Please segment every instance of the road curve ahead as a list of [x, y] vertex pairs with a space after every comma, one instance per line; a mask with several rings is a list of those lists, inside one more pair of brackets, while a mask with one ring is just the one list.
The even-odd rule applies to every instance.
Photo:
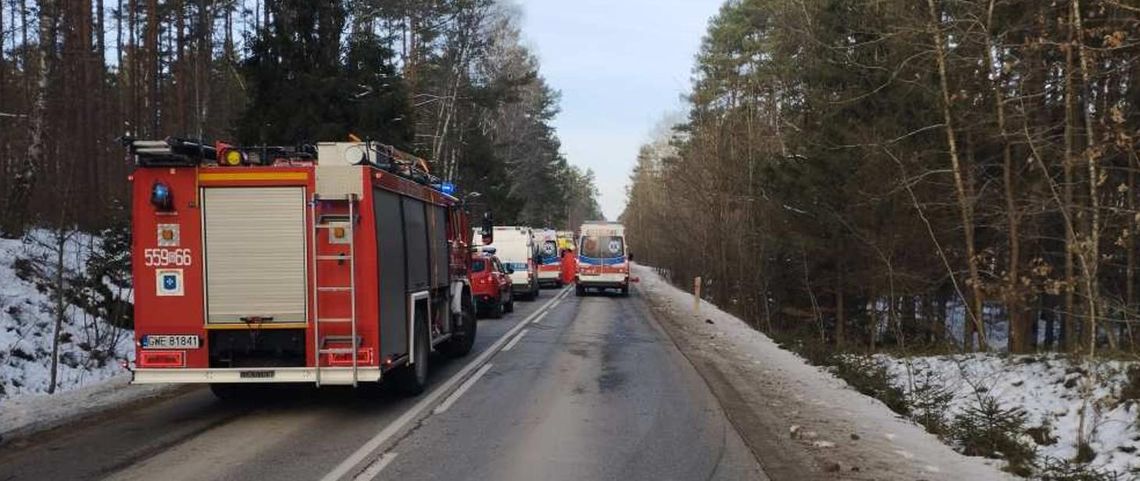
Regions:
[[517, 304], [519, 311], [500, 320], [480, 320], [479, 338], [472, 356], [451, 362], [435, 358], [430, 391], [417, 398], [362, 399], [345, 390], [283, 392], [281, 398], [261, 404], [234, 406], [214, 401], [205, 389], [197, 389], [157, 403], [59, 429], [0, 449], [0, 479], [75, 479], [312, 480], [316, 479], [449, 480], [749, 480], [767, 479], [701, 378], [653, 321], [636, 293], [628, 298], [601, 296], [575, 297], [567, 291], [544, 291], [538, 302]]

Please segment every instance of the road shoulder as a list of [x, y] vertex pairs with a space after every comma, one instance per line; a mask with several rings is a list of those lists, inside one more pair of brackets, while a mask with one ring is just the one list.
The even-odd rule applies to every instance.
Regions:
[[703, 301], [696, 312], [692, 296], [666, 283], [649, 268], [636, 265], [635, 272], [642, 279], [638, 289], [658, 323], [705, 380], [732, 422], [771, 479], [930, 480], [951, 479], [1015, 479], [983, 459], [963, 456], [907, 420], [901, 419], [878, 401], [850, 389], [844, 382], [777, 346], [774, 342], [742, 321]]
[[21, 442], [26, 438], [70, 424], [97, 417], [105, 417], [111, 413], [133, 408], [173, 396], [186, 391], [185, 387], [165, 385], [130, 385], [130, 373], [124, 373], [87, 387], [52, 395], [42, 394], [29, 394], [0, 401], [0, 446], [15, 442]]

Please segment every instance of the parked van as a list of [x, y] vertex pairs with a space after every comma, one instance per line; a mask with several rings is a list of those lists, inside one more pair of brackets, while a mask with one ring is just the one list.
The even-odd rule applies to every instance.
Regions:
[[624, 236], [624, 227], [619, 222], [591, 221], [581, 225], [578, 246], [578, 274], [576, 278], [576, 295], [583, 296], [587, 289], [618, 289], [622, 295], [628, 295], [630, 278], [628, 257]]
[[[496, 248], [496, 254], [504, 266], [508, 267], [513, 271], [510, 275], [512, 283], [512, 292], [521, 299], [532, 300], [538, 297], [539, 291], [538, 266], [537, 262], [538, 250], [533, 237], [532, 229], [528, 227], [514, 226], [495, 226], [492, 247]], [[474, 237], [479, 237], [479, 233], [475, 232]]]

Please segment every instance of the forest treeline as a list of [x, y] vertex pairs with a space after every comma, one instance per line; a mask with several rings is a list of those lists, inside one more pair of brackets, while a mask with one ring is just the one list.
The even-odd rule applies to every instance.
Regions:
[[1091, 353], [1104, 348], [1132, 349], [1138, 339], [1137, 256], [1137, 141], [1140, 131], [1140, 6], [1128, 0], [875, 0], [729, 0], [710, 24], [695, 65], [688, 120], [641, 149], [622, 219], [629, 228], [631, 249], [640, 261], [666, 270], [684, 287], [701, 275], [704, 296], [770, 332], [809, 338], [844, 348], [956, 346], [965, 349], [1007, 348], [1013, 352], [1054, 349]]
[[539, 61], [521, 42], [516, 7], [497, 0], [160, 0], [5, 0], [0, 7], [0, 233], [15, 237], [33, 225], [75, 225], [92, 230], [124, 219], [130, 164], [116, 138], [126, 135], [142, 138], [176, 137], [229, 141], [247, 145], [287, 145], [348, 139], [349, 134], [389, 144], [429, 159], [433, 171], [469, 191], [481, 191], [480, 203], [494, 211], [498, 222], [562, 227], [600, 216], [592, 174], [567, 164], [551, 123], [558, 110], [558, 95], [539, 74]]

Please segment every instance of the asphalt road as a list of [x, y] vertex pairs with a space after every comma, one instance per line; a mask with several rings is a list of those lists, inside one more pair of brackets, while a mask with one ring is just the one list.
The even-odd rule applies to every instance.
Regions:
[[570, 291], [545, 290], [536, 302], [516, 302], [516, 312], [499, 320], [481, 319], [474, 353], [460, 360], [433, 359], [430, 391], [416, 398], [364, 398], [347, 389], [289, 389], [253, 405], [233, 406], [216, 401], [208, 389], [196, 388], [147, 406], [121, 410], [29, 438], [0, 448], [0, 480], [88, 479], [299, 480], [324, 479], [475, 480], [709, 480], [766, 479], [753, 456], [729, 422], [706, 385], [651, 318], [635, 292], [630, 298], [602, 296], [575, 297]]

